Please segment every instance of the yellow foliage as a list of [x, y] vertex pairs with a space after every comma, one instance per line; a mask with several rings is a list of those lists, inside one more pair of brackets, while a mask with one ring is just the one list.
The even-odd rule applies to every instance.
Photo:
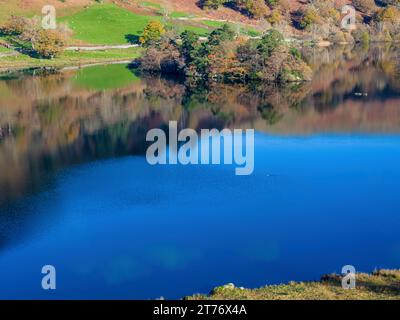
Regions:
[[158, 21], [150, 21], [144, 29], [142, 37], [139, 38], [140, 43], [144, 44], [148, 44], [148, 43], [160, 40], [162, 36], [166, 31], [162, 23]]
[[36, 39], [32, 39], [32, 45], [40, 57], [45, 58], [53, 58], [59, 54], [63, 49], [65, 45], [65, 39], [61, 33], [56, 30], [45, 30], [43, 29], [38, 32]]
[[278, 24], [282, 21], [283, 18], [281, 12], [278, 10], [273, 10], [271, 15], [267, 18], [267, 21], [273, 25]]
[[379, 11], [378, 16], [378, 20], [384, 22], [389, 22], [393, 23], [398, 22], [400, 21], [400, 11], [398, 8], [391, 6], [388, 7], [383, 9]]

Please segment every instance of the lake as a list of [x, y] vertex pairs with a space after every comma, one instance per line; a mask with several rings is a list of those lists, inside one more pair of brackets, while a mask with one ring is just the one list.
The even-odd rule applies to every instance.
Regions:
[[[284, 86], [261, 84], [211, 84], [195, 87], [178, 80], [139, 75], [122, 64], [102, 65], [53, 71], [31, 70], [0, 75], [0, 299], [132, 299], [179, 298], [196, 293], [207, 293], [214, 287], [232, 282], [237, 286], [252, 287], [296, 281], [318, 280], [324, 273], [341, 272], [342, 266], [351, 264], [359, 271], [371, 272], [376, 268], [399, 268], [400, 264], [400, 47], [306, 49], [304, 53], [315, 73], [313, 81]], [[236, 176], [232, 165], [149, 165], [146, 160], [146, 133], [153, 128], [167, 128], [169, 121], [177, 121], [179, 128], [206, 129], [255, 129], [255, 167], [252, 176]], [[43, 265], [53, 265], [57, 271], [57, 290], [44, 291], [41, 286]]]

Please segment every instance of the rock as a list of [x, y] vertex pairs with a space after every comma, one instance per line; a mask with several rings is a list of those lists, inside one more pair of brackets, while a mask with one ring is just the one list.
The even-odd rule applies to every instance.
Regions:
[[225, 289], [234, 289], [235, 287], [236, 286], [232, 283], [229, 283], [225, 285], [222, 287]]
[[322, 40], [320, 41], [319, 41], [317, 45], [320, 47], [327, 47], [331, 46], [331, 42], [330, 41]]

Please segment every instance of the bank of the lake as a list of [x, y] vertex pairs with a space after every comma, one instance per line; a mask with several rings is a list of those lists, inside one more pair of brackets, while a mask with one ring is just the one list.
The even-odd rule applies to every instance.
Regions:
[[137, 47], [125, 49], [115, 49], [92, 51], [64, 51], [59, 57], [52, 59], [41, 59], [35, 58], [22, 54], [12, 55], [0, 57], [0, 72], [5, 72], [15, 70], [31, 68], [58, 68], [91, 64], [116, 62], [121, 61], [130, 61], [140, 56], [142, 48]]
[[[0, 73], [33, 68], [60, 68], [102, 63], [106, 64], [108, 63], [126, 61], [132, 61], [143, 56], [144, 48], [140, 46], [125, 48], [117, 48], [105, 49], [98, 49], [94, 50], [88, 49], [90, 47], [83, 47], [83, 50], [66, 50], [60, 55], [52, 59], [41, 59], [17, 52], [15, 50], [0, 46]], [[301, 44], [301, 47], [306, 48], [317, 48], [332, 47], [333, 44], [327, 41], [324, 41], [316, 43], [305, 42]], [[337, 45], [351, 47], [355, 44], [343, 42]], [[388, 44], [396, 45], [400, 42], [393, 41]], [[292, 41], [288, 41], [288, 43], [292, 43]]]
[[356, 289], [342, 289], [342, 276], [336, 275], [335, 274], [323, 276], [319, 282], [291, 282], [287, 284], [267, 286], [255, 289], [238, 288], [231, 284], [215, 288], [209, 295], [202, 295], [198, 294], [184, 298], [188, 300], [400, 300], [400, 270], [379, 270], [370, 274], [362, 273], [356, 274]]

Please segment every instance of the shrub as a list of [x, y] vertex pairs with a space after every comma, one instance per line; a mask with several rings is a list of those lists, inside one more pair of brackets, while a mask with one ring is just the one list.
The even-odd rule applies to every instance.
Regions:
[[283, 36], [279, 31], [275, 30], [270, 30], [263, 36], [258, 45], [257, 48], [261, 55], [265, 57], [270, 57], [273, 51], [278, 47], [282, 45], [284, 41], [284, 37]]
[[268, 8], [266, 4], [265, 0], [201, 0], [199, 5], [203, 8], [216, 10], [223, 5], [228, 4], [235, 9], [255, 18], [260, 18], [266, 16], [268, 12]]
[[385, 31], [384, 36], [384, 41], [387, 42], [392, 42], [393, 40], [393, 39], [389, 31]]
[[319, 23], [321, 19], [316, 10], [312, 7], [308, 7], [303, 11], [300, 12], [300, 17], [299, 26], [303, 29], [305, 29], [312, 25], [312, 24]]
[[225, 41], [232, 41], [235, 37], [235, 33], [232, 29], [228, 24], [224, 24], [223, 26], [219, 28], [214, 30], [209, 36], [208, 43], [213, 46], [216, 46], [220, 44]]
[[24, 30], [27, 20], [26, 18], [13, 15], [12, 15], [4, 25], [0, 28], [0, 32], [3, 34], [8, 35], [21, 35]]
[[175, 42], [170, 38], [166, 36], [161, 39], [159, 43], [155, 44], [155, 43], [149, 45], [146, 48], [145, 54], [140, 58], [140, 70], [148, 72], [160, 72], [168, 74], [180, 74], [183, 72], [184, 64], [182, 56]]
[[330, 41], [333, 43], [345, 43], [346, 41], [345, 35], [343, 31], [339, 30], [333, 34], [330, 35], [329, 40]]
[[36, 17], [30, 19], [22, 17], [11, 16], [5, 25], [2, 29], [2, 32], [15, 38], [15, 40], [21, 40], [27, 43], [23, 44], [23, 49], [31, 53], [35, 53], [42, 58], [52, 58], [59, 54], [63, 49], [69, 38], [72, 32], [66, 25], [60, 24], [57, 30], [46, 30], [42, 28], [40, 18]]
[[266, 1], [270, 7], [274, 8], [278, 6], [278, 4], [279, 6], [281, 1], [279, 0], [268, 0]]
[[166, 32], [164, 27], [162, 23], [158, 21], [150, 21], [146, 26], [144, 29], [142, 37], [141, 36], [139, 40], [141, 44], [147, 45], [156, 42], [160, 40], [162, 36]]
[[400, 10], [397, 8], [393, 6], [389, 6], [379, 11], [376, 16], [376, 20], [380, 22], [385, 22], [396, 23], [400, 21]]
[[400, 6], [400, 0], [381, 0], [379, 1], [385, 4], [388, 5]]
[[55, 30], [47, 30], [41, 29], [38, 33], [35, 39], [32, 40], [32, 46], [39, 56], [43, 58], [53, 58], [59, 54], [63, 49], [65, 45], [65, 39], [63, 35], [59, 31]]
[[217, 9], [222, 5], [226, 3], [228, 1], [224, 0], [205, 0], [200, 2], [202, 8], [207, 8], [216, 10]]
[[344, 32], [345, 42], [348, 43], [354, 43], [355, 41], [355, 40], [351, 33], [349, 32]]
[[332, 19], [333, 21], [337, 23], [339, 22], [341, 18], [341, 14], [340, 13], [337, 9], [333, 8], [332, 8], [330, 9], [329, 9], [327, 13], [327, 17]]
[[273, 25], [279, 24], [283, 19], [281, 12], [279, 10], [275, 9], [276, 10], [273, 10], [271, 14], [267, 19], [267, 21]]
[[266, 5], [264, 0], [236, 0], [236, 5], [241, 9], [242, 9], [246, 10], [249, 14], [255, 18], [261, 18], [266, 16], [268, 12], [268, 9]]
[[19, 38], [32, 44], [35, 42], [38, 37], [40, 32], [43, 30], [41, 27], [39, 18], [33, 18], [31, 19], [27, 19], [23, 31], [20, 35]]
[[146, 71], [166, 73], [183, 73], [187, 78], [207, 80], [230, 81], [260, 80], [270, 82], [286, 82], [310, 80], [313, 72], [304, 61], [299, 51], [286, 45], [282, 34], [275, 30], [270, 30], [259, 40], [242, 40], [235, 38], [235, 34], [227, 26], [223, 26], [210, 34], [205, 42], [200, 41], [196, 35], [187, 31], [181, 34], [179, 42], [165, 36], [157, 43], [153, 43], [146, 47], [146, 52], [139, 60], [139, 66], [141, 70]]
[[365, 44], [369, 44], [371, 40], [370, 37], [370, 35], [367, 29], [360, 29], [360, 28], [353, 32], [353, 36], [355, 40], [355, 42]]
[[302, 56], [300, 52], [297, 48], [293, 47], [290, 48], [290, 54], [291, 52], [292, 56], [299, 60], [302, 59]]

